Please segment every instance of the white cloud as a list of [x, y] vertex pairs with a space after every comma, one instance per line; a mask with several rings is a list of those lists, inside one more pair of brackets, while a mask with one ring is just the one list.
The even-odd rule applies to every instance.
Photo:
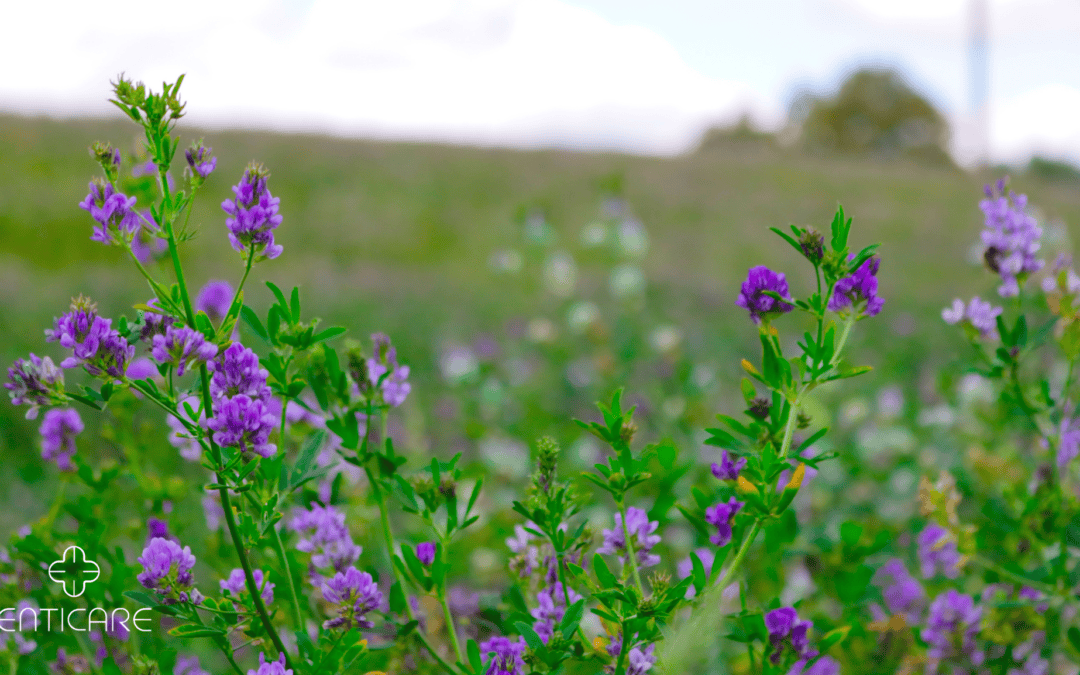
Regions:
[[21, 72], [8, 68], [0, 76], [0, 107], [72, 115], [88, 110], [105, 113], [106, 80], [122, 70], [151, 84], [187, 72], [184, 88], [191, 121], [200, 123], [527, 146], [556, 145], [668, 153], [686, 149], [709, 122], [732, 120], [748, 108], [775, 124], [779, 109], [752, 95], [747, 85], [705, 77], [687, 66], [672, 45], [647, 28], [613, 25], [594, 13], [556, 0], [414, 0], [409, 3], [317, 1], [310, 4], [191, 0], [179, 14], [161, 4], [140, 2], [88, 3], [56, 16], [42, 3], [22, 3], [15, 11], [18, 25], [49, 27], [41, 31], [13, 32], [0, 47], [0, 60], [27, 64]]
[[1021, 162], [1034, 152], [1043, 156], [1080, 162], [1080, 89], [1065, 85], [1048, 85], [1030, 91], [1004, 102], [996, 108], [991, 120], [991, 142], [994, 155], [1008, 161]]

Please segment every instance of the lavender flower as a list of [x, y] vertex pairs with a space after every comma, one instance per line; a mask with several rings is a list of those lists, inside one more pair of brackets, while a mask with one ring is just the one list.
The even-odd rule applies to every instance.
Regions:
[[203, 670], [197, 657], [193, 656], [178, 656], [172, 675], [210, 675], [207, 671]]
[[[221, 591], [229, 590], [234, 596], [238, 596], [242, 593], [247, 591], [245, 575], [242, 568], [236, 568], [231, 571], [230, 575], [227, 579], [219, 581], [219, 586]], [[275, 584], [269, 581], [261, 569], [255, 569], [252, 574], [257, 586], [260, 590], [260, 596], [264, 603], [268, 605], [273, 602]]]
[[961, 299], [955, 299], [951, 308], [942, 309], [942, 318], [948, 324], [953, 325], [963, 321], [969, 324], [978, 331], [981, 337], [996, 337], [996, 319], [1002, 312], [1003, 308], [993, 306], [990, 302], [981, 300], [977, 295], [966, 306]]
[[231, 286], [227, 281], [211, 280], [204, 285], [197, 296], [195, 302], [195, 309], [206, 313], [211, 320], [216, 323], [226, 316], [230, 308], [234, 292]]
[[194, 182], [200, 183], [206, 179], [216, 167], [217, 159], [211, 155], [212, 148], [203, 145], [202, 141], [198, 141], [191, 146], [185, 153], [188, 166], [188, 170]]
[[164, 253], [168, 247], [167, 240], [159, 236], [160, 229], [149, 210], [144, 210], [139, 213], [139, 225], [130, 242], [132, 255], [141, 263], [145, 264]]
[[55, 462], [62, 471], [74, 471], [74, 466], [71, 460], [76, 451], [75, 437], [85, 429], [83, 423], [77, 412], [73, 409], [51, 409], [45, 415], [39, 430], [42, 440], [42, 457], [46, 460]]
[[[134, 380], [138, 380], [156, 378], [159, 374], [157, 368], [149, 358], [141, 357], [130, 362], [128, 366], [125, 374], [128, 379]], [[135, 392], [138, 397], [142, 395]]]
[[1042, 280], [1042, 289], [1046, 294], [1055, 293], [1074, 295], [1080, 292], [1080, 277], [1072, 267], [1071, 257], [1063, 254], [1058, 256], [1051, 270], [1051, 274]]
[[736, 514], [744, 506], [744, 502], [739, 502], [735, 497], [731, 497], [728, 502], [724, 502], [708, 507], [705, 512], [705, 521], [718, 528], [718, 532], [710, 536], [710, 541], [715, 545], [721, 547], [726, 546], [731, 540], [733, 535], [732, 528], [732, 523]]
[[87, 211], [97, 223], [90, 238], [95, 241], [107, 244], [129, 243], [139, 228], [139, 217], [133, 208], [136, 201], [136, 197], [128, 197], [114, 188], [112, 184], [96, 180], [90, 183], [90, 193], [78, 206]]
[[359, 628], [371, 628], [375, 625], [364, 616], [382, 603], [383, 596], [369, 573], [359, 571], [350, 565], [344, 572], [337, 572], [334, 577], [324, 582], [321, 588], [324, 599], [328, 602], [339, 606], [339, 616], [324, 622], [323, 627], [328, 629], [343, 627], [347, 630], [355, 626]]
[[293, 675], [293, 670], [285, 667], [286, 661], [284, 653], [279, 654], [279, 659], [272, 661], [266, 661], [264, 652], [259, 654], [259, 668], [256, 670], [249, 670], [247, 675]]
[[252, 399], [242, 394], [237, 396], [215, 402], [213, 417], [207, 420], [206, 426], [213, 431], [213, 440], [222, 447], [237, 447], [243, 454], [254, 453], [262, 457], [269, 457], [276, 453], [276, 444], [269, 442], [269, 435], [278, 427], [278, 419], [269, 409], [268, 405], [261, 400]]
[[736, 480], [740, 472], [747, 464], [747, 458], [737, 457], [733, 458], [726, 449], [722, 451], [722, 458], [720, 463], [712, 463], [711, 468], [712, 474], [717, 478], [721, 480]]
[[397, 361], [396, 350], [391, 344], [389, 336], [380, 333], [372, 336], [375, 346], [375, 357], [367, 361], [367, 376], [372, 383], [377, 383], [385, 374], [389, 373], [382, 383], [381, 390], [383, 401], [392, 407], [396, 407], [402, 404], [411, 390], [411, 386], [407, 381], [410, 370], [408, 366], [399, 365]]
[[503, 636], [496, 636], [480, 644], [480, 652], [487, 662], [487, 668], [484, 675], [523, 675], [524, 663], [523, 656], [526, 646], [522, 637], [515, 641]]
[[182, 376], [193, 364], [204, 363], [215, 357], [218, 351], [217, 345], [207, 342], [204, 335], [200, 332], [186, 326], [178, 327], [170, 325], [166, 330], [165, 335], [154, 335], [151, 355], [159, 363], [164, 364], [168, 363], [176, 367], [176, 376]]
[[[702, 564], [706, 579], [711, 575], [712, 567], [715, 560], [715, 555], [711, 549], [704, 547], [698, 547], [694, 552]], [[688, 556], [678, 563], [677, 568], [677, 574], [680, 579], [685, 579], [693, 574], [693, 560]], [[692, 599], [695, 595], [695, 588], [692, 586], [687, 589], [685, 596], [686, 599]]]
[[273, 259], [279, 256], [283, 247], [274, 243], [273, 230], [279, 226], [283, 219], [278, 213], [280, 199], [273, 197], [267, 187], [268, 172], [260, 166], [253, 164], [246, 169], [239, 184], [232, 188], [236, 200], [227, 200], [222, 203], [222, 208], [230, 217], [226, 219], [230, 241], [235, 250], [246, 255], [250, 251], [267, 259]]
[[417, 545], [416, 553], [417, 557], [422, 564], [429, 567], [434, 562], [436, 551], [435, 543], [431, 542], [423, 542]]
[[[510, 562], [511, 570], [519, 570], [519, 576], [523, 578], [531, 575], [535, 569], [540, 566], [541, 560], [539, 547], [531, 544], [534, 536], [521, 525], [515, 525], [515, 537], [506, 539], [506, 544], [511, 551], [517, 555]], [[528, 523], [529, 527], [534, 527], [533, 523]]]
[[325, 507], [313, 503], [310, 510], [299, 511], [291, 520], [289, 528], [302, 536], [295, 548], [302, 552], [313, 553], [311, 563], [316, 568], [332, 567], [339, 572], [357, 561], [362, 551], [361, 547], [353, 543], [350, 532], [345, 524], [345, 514], [330, 506]]
[[215, 400], [234, 397], [241, 394], [256, 400], [269, 401], [272, 392], [266, 383], [268, 371], [260, 367], [258, 357], [255, 353], [238, 342], [234, 342], [229, 348], [219, 354], [217, 358], [207, 364], [213, 374], [210, 385], [211, 396]]
[[764, 614], [764, 621], [769, 634], [770, 650], [770, 661], [775, 665], [779, 664], [786, 646], [790, 646], [791, 650], [801, 659], [811, 659], [817, 655], [816, 651], [809, 646], [808, 631], [813, 625], [809, 620], [799, 621], [796, 610], [792, 607], [783, 607]]
[[155, 538], [163, 538], [178, 542], [179, 541], [169, 535], [167, 523], [164, 521], [155, 517], [150, 517], [147, 522], [148, 535], [147, 542]]
[[61, 346], [73, 350], [73, 355], [60, 363], [61, 368], [71, 368], [81, 364], [91, 375], [98, 376], [105, 374], [115, 378], [124, 377], [127, 364], [134, 356], [135, 347], [131, 345], [116, 331], [111, 328], [111, 320], [97, 316], [95, 306], [80, 297], [71, 306], [72, 311], [55, 320], [54, 329], [46, 331], [46, 341], [59, 341]]
[[1040, 656], [1041, 649], [1046, 640], [1046, 631], [1033, 631], [1029, 639], [1013, 647], [1012, 654], [1014, 660], [1020, 664], [1020, 668], [1010, 668], [1007, 675], [1049, 675], [1050, 662]]
[[138, 561], [145, 570], [137, 576], [137, 580], [146, 588], [155, 591], [162, 599], [163, 604], [174, 604], [178, 602], [192, 602], [197, 604], [202, 598], [198, 591], [192, 588], [193, 578], [191, 571], [196, 561], [188, 546], [181, 548], [178, 543], [162, 538], [153, 538], [146, 547]]
[[1056, 460], [1059, 469], [1063, 469], [1080, 454], [1080, 417], [1073, 417], [1063, 416], [1059, 426], [1059, 434]]
[[[140, 331], [140, 340], [152, 343], [153, 337], [157, 335], [164, 335], [167, 329], [173, 322], [172, 316], [159, 312], [140, 310], [140, 320], [142, 324]], [[157, 309], [158, 302], [156, 298], [152, 298], [145, 303], [147, 307]]]
[[654, 566], [660, 562], [660, 556], [650, 553], [651, 549], [662, 540], [660, 536], [652, 534], [659, 528], [659, 521], [649, 521], [647, 513], [640, 508], [628, 507], [626, 514], [626, 526], [624, 531], [622, 516], [619, 512], [614, 515], [615, 528], [602, 530], [603, 544], [596, 552], [609, 555], [617, 554], [624, 565], [628, 563], [627, 553], [626, 532], [633, 540], [633, 548], [636, 554], [638, 565], [642, 567]]
[[532, 627], [546, 645], [553, 635], [555, 626], [563, 620], [567, 607], [567, 595], [571, 604], [577, 602], [582, 597], [572, 589], [567, 587], [564, 594], [564, 585], [560, 582], [556, 582], [551, 586], [542, 589], [537, 596], [538, 607], [530, 612], [536, 621]]
[[[784, 274], [775, 272], [764, 266], [760, 266], [749, 269], [747, 280], [742, 284], [740, 294], [736, 302], [737, 306], [747, 309], [755, 324], [759, 324], [763, 318], [768, 319], [783, 313], [790, 312], [793, 308], [787, 282]], [[766, 291], [773, 292], [788, 302], [783, 302], [765, 294]]]
[[980, 202], [980, 209], [985, 213], [985, 228], [980, 235], [985, 246], [984, 259], [990, 270], [1000, 275], [1003, 283], [997, 290], [1002, 297], [1013, 297], [1019, 294], [1019, 284], [1030, 274], [1038, 271], [1043, 267], [1044, 261], [1035, 257], [1040, 247], [1041, 230], [1033, 217], [1025, 213], [1027, 196], [1005, 191], [1005, 178], [992, 187], [988, 184], [985, 188], [987, 199]]
[[41, 406], [49, 405], [53, 395], [62, 393], [64, 384], [63, 372], [53, 362], [49, 357], [39, 357], [31, 353], [27, 359], [17, 359], [7, 371], [10, 382], [4, 384], [14, 405], [30, 404], [25, 419], [35, 419]]
[[649, 671], [656, 661], [656, 658], [653, 654], [655, 644], [649, 644], [643, 649], [635, 646], [628, 652], [628, 667], [626, 671], [627, 675], [643, 675]]
[[[881, 261], [876, 255], [868, 259], [850, 276], [840, 279], [834, 287], [834, 292], [828, 303], [828, 310], [835, 312], [839, 312], [849, 307], [855, 308], [858, 303], [866, 302], [862, 311], [865, 316], [873, 316], [878, 315], [885, 301], [877, 295], [878, 282], [876, 276]], [[853, 254], [848, 260], [854, 259]]]
[[927, 673], [936, 673], [943, 662], [955, 667], [948, 672], [957, 672], [958, 668], [980, 666], [985, 659], [985, 654], [978, 650], [975, 639], [979, 631], [982, 614], [982, 607], [976, 607], [972, 598], [951, 589], [935, 598], [931, 606], [926, 626], [921, 633], [921, 637], [929, 646], [928, 652], [929, 660]]
[[922, 576], [929, 579], [935, 575], [939, 569], [947, 578], [957, 578], [962, 558], [957, 549], [957, 543], [948, 530], [931, 521], [917, 537], [918, 551]]
[[878, 570], [873, 579], [873, 583], [881, 588], [883, 597], [890, 612], [904, 615], [909, 625], [917, 624], [925, 608], [927, 599], [925, 592], [921, 584], [909, 574], [902, 561], [896, 557], [887, 562]]
[[840, 675], [840, 664], [828, 656], [823, 656], [807, 668], [806, 666], [808, 659], [801, 659], [794, 664], [786, 675]]

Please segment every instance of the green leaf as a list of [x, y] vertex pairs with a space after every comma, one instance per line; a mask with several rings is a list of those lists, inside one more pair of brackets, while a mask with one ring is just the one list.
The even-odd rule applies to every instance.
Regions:
[[608, 588], [617, 586], [617, 580], [615, 576], [610, 570], [604, 558], [598, 553], [594, 555], [593, 564], [594, 571], [598, 580], [603, 587]]
[[292, 323], [299, 323], [300, 319], [301, 305], [300, 303], [299, 288], [295, 286], [292, 290], [290, 307], [292, 319]]
[[544, 643], [532, 627], [531, 625], [523, 622], [515, 622], [515, 626], [526, 642], [529, 647], [534, 650], [540, 650], [544, 648]]
[[1080, 651], [1080, 629], [1074, 626], [1073, 626], [1068, 629], [1068, 638], [1073, 647], [1078, 651]]
[[257, 315], [249, 306], [245, 305], [240, 309], [240, 315], [242, 319], [259, 337], [265, 341], [269, 341], [268, 334], [266, 329]]
[[278, 303], [282, 308], [287, 310], [289, 306], [284, 294], [278, 286], [267, 280], [265, 284], [274, 295]]
[[211, 637], [225, 634], [225, 631], [221, 629], [197, 624], [183, 624], [173, 628], [168, 631], [169, 634], [176, 637], [192, 638], [199, 637]]
[[840, 525], [840, 533], [841, 539], [847, 546], [852, 547], [856, 546], [862, 535], [864, 529], [862, 525], [853, 521], [846, 521]]
[[848, 235], [851, 223], [851, 218], [845, 219], [845, 214], [842, 205], [838, 205], [837, 211], [831, 224], [831, 229], [832, 237], [831, 244], [834, 251], [839, 252], [843, 251], [847, 246]]
[[467, 643], [467, 651], [469, 663], [474, 674], [479, 675], [482, 671], [482, 661], [479, 647], [476, 640], [470, 638]]
[[311, 339], [311, 343], [314, 344], [328, 340], [343, 334], [347, 331], [347, 328], [334, 326], [326, 329], [314, 335]]
[[150, 595], [139, 591], [125, 591], [123, 595], [132, 600], [147, 607], [157, 607], [160, 603]]
[[578, 625], [582, 618], [584, 611], [584, 604], [585, 600], [581, 599], [574, 603], [566, 612], [559, 626], [559, 630], [565, 635], [572, 635], [576, 630]]
[[690, 557], [692, 564], [692, 578], [695, 590], [695, 595], [700, 595], [704, 590], [707, 579], [703, 564], [695, 551], [690, 551]]

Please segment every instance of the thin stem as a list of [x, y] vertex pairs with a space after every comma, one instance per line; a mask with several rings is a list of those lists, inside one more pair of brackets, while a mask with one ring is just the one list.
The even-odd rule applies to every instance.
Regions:
[[1062, 596], [1057, 588], [1032, 580], [1010, 571], [1002, 567], [996, 563], [981, 556], [975, 555], [970, 560], [986, 569], [994, 572], [1000, 576], [1008, 578], [1013, 581], [1056, 597], [1062, 597], [1066, 599], [1071, 599], [1071, 596]]
[[234, 659], [230, 651], [224, 648], [220, 648], [222, 652], [225, 656], [230, 665], [233, 669], [238, 675], [244, 675], [244, 672], [239, 666]]
[[723, 588], [725, 582], [731, 578], [739, 568], [751, 545], [759, 532], [761, 528], [761, 521], [757, 520], [752, 524], [751, 528], [744, 538], [739, 550], [736, 554], [731, 564], [724, 573], [720, 575], [715, 583], [716, 588]]
[[237, 300], [240, 296], [247, 279], [252, 268], [255, 251], [254, 245], [252, 246], [247, 261], [244, 273], [240, 281], [231, 303], [230, 304], [230, 309], [235, 305]]
[[644, 590], [637, 564], [636, 555], [630, 536], [627, 524], [627, 515], [623, 500], [620, 499], [618, 505], [621, 518], [623, 534], [632, 573], [636, 585], [639, 592], [644, 596]]
[[301, 609], [292, 574], [289, 562], [282, 543], [279, 532], [276, 527], [272, 527], [272, 540], [274, 545], [288, 583], [288, 587], [293, 615], [297, 630], [302, 630], [304, 626]]
[[[459, 663], [467, 663], [466, 659], [460, 645], [456, 631], [456, 625], [451, 611], [448, 604], [447, 600], [445, 587], [440, 588], [439, 599], [443, 612], [447, 632], [457, 659]], [[445, 562], [445, 545], [444, 547], [444, 564]]]
[[59, 486], [53, 503], [46, 517], [45, 526], [50, 530], [58, 514], [63, 503], [67, 486], [70, 481], [68, 473], [61, 473], [61, 481]]
[[844, 347], [856, 320], [856, 314], [853, 309], [848, 315], [839, 340], [836, 345], [832, 361], [830, 365], [834, 366], [838, 364]]

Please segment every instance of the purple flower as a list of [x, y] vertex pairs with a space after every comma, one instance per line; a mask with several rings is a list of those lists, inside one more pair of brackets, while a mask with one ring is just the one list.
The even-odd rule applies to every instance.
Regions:
[[[712, 567], [715, 559], [715, 555], [711, 549], [705, 547], [701, 547], [694, 550], [704, 569], [706, 580], [711, 575]], [[685, 579], [693, 574], [693, 560], [689, 556], [677, 564], [677, 574], [680, 579]], [[685, 596], [686, 599], [692, 599], [695, 595], [695, 588], [692, 586], [687, 589]]]
[[1059, 434], [1056, 460], [1059, 469], [1063, 469], [1080, 454], [1080, 417], [1066, 417], [1061, 420], [1059, 427]]
[[248, 255], [249, 249], [267, 259], [273, 259], [279, 256], [283, 247], [274, 243], [273, 230], [279, 226], [283, 219], [278, 213], [280, 199], [272, 196], [266, 185], [268, 176], [264, 169], [253, 165], [246, 169], [239, 184], [232, 188], [236, 200], [227, 200], [222, 203], [222, 208], [229, 216], [226, 220], [230, 241], [235, 250]]
[[713, 463], [711, 467], [712, 472], [715, 477], [721, 480], [736, 480], [741, 470], [747, 465], [747, 458], [736, 457], [734, 458], [726, 449], [722, 451], [722, 458], [720, 463]]
[[417, 545], [416, 553], [417, 557], [422, 564], [429, 567], [434, 561], [436, 552], [436, 545], [432, 542], [423, 542]]
[[256, 670], [249, 670], [247, 675], [293, 675], [293, 670], [285, 667], [286, 661], [284, 653], [279, 654], [279, 659], [272, 661], [266, 661], [265, 654], [260, 653], [259, 658], [259, 668]]
[[193, 577], [191, 571], [196, 561], [188, 546], [181, 548], [178, 543], [162, 538], [153, 538], [137, 560], [145, 570], [137, 576], [137, 580], [146, 588], [154, 591], [162, 598], [163, 604], [173, 604], [177, 602], [192, 602], [197, 604], [203, 598], [196, 590], [192, 589]]
[[115, 190], [111, 183], [103, 183], [96, 180], [90, 183], [90, 193], [78, 206], [87, 211], [97, 223], [90, 238], [95, 241], [107, 244], [129, 243], [139, 228], [139, 217], [133, 208], [136, 201], [136, 197], [129, 197]]
[[560, 582], [555, 582], [554, 584], [543, 589], [537, 595], [538, 607], [530, 612], [536, 621], [533, 625], [534, 630], [546, 645], [553, 635], [555, 626], [563, 619], [567, 606], [567, 595], [571, 604], [577, 602], [582, 597], [572, 589], [566, 587], [564, 595], [564, 585]]
[[735, 497], [731, 497], [728, 502], [724, 502], [708, 507], [705, 512], [705, 521], [718, 528], [718, 532], [710, 536], [710, 541], [715, 545], [721, 547], [726, 546], [731, 540], [733, 535], [732, 528], [733, 519], [740, 509], [744, 506], [744, 502], [739, 502]]
[[[835, 312], [839, 312], [849, 307], [854, 308], [857, 303], [865, 301], [864, 316], [873, 316], [878, 315], [885, 301], [877, 295], [878, 282], [876, 276], [880, 263], [880, 258], [873, 256], [868, 259], [850, 276], [843, 278], [836, 282], [833, 295], [828, 302], [828, 310]], [[854, 259], [853, 254], [848, 260]]]
[[955, 299], [951, 308], [942, 309], [942, 318], [948, 324], [953, 325], [962, 321], [966, 322], [979, 331], [980, 337], [996, 337], [996, 318], [1002, 313], [1003, 308], [993, 306], [990, 302], [981, 300], [977, 295], [966, 306], [961, 299]]
[[195, 301], [195, 309], [206, 313], [211, 320], [216, 323], [225, 317], [230, 309], [234, 292], [231, 286], [227, 281], [211, 280], [202, 287]]
[[[221, 591], [229, 590], [234, 596], [238, 596], [242, 593], [247, 591], [245, 575], [242, 568], [236, 568], [232, 570], [228, 579], [219, 581], [219, 586]], [[275, 584], [268, 581], [261, 569], [255, 569], [252, 574], [257, 586], [260, 590], [260, 595], [264, 603], [268, 605], [273, 602]]]
[[262, 457], [269, 457], [276, 453], [276, 444], [268, 442], [270, 434], [277, 429], [279, 418], [274, 415], [264, 401], [241, 394], [231, 398], [215, 401], [214, 416], [206, 421], [207, 427], [213, 431], [213, 440], [222, 447], [235, 447], [245, 454], [253, 452]]
[[651, 549], [662, 540], [660, 536], [652, 534], [659, 528], [659, 521], [649, 521], [647, 513], [642, 509], [630, 506], [627, 510], [625, 533], [623, 526], [622, 516], [619, 512], [614, 515], [615, 528], [602, 530], [603, 544], [596, 552], [609, 555], [617, 554], [624, 565], [627, 564], [627, 546], [625, 534], [628, 533], [633, 540], [633, 548], [636, 554], [638, 565], [642, 567], [654, 566], [660, 562], [660, 556], [650, 553]]
[[484, 675], [522, 675], [524, 667], [523, 655], [526, 647], [524, 640], [520, 637], [515, 641], [503, 636], [496, 636], [480, 644], [480, 649], [482, 656], [487, 662], [487, 668]]
[[957, 668], [980, 666], [985, 659], [985, 655], [977, 648], [975, 639], [979, 631], [982, 614], [982, 607], [976, 607], [972, 598], [951, 589], [935, 598], [931, 605], [926, 625], [920, 636], [929, 645], [928, 654], [930, 660], [927, 672], [936, 673], [940, 664], [944, 662], [955, 667], [950, 672], [957, 672]]
[[332, 567], [339, 572], [357, 561], [362, 551], [361, 547], [353, 543], [350, 532], [345, 524], [345, 514], [330, 506], [325, 507], [313, 503], [310, 510], [298, 511], [289, 524], [289, 528], [302, 536], [295, 547], [301, 552], [312, 553], [311, 563], [316, 568]]
[[123, 377], [126, 372], [127, 363], [134, 357], [135, 347], [127, 342], [119, 333], [111, 328], [111, 320], [98, 316], [94, 306], [81, 297], [72, 304], [72, 311], [55, 320], [54, 329], [46, 331], [46, 341], [58, 341], [64, 347], [73, 351], [73, 355], [60, 363], [61, 368], [71, 368], [81, 364], [91, 375], [98, 376], [105, 374], [115, 378]]
[[980, 235], [985, 246], [984, 259], [990, 270], [1000, 275], [1003, 283], [997, 290], [1002, 297], [1013, 297], [1019, 294], [1019, 283], [1029, 275], [1040, 270], [1045, 262], [1035, 257], [1040, 247], [1041, 230], [1033, 217], [1025, 213], [1027, 196], [1005, 191], [1005, 179], [1001, 179], [995, 186], [985, 186], [987, 198], [979, 203], [980, 209], [985, 213], [985, 228]]
[[173, 675], [210, 675], [207, 671], [203, 670], [197, 657], [193, 656], [178, 656], [173, 671]]
[[[506, 539], [506, 543], [512, 552], [517, 554], [510, 564], [511, 568], [519, 570], [519, 576], [523, 578], [531, 575], [535, 569], [539, 567], [541, 562], [540, 549], [535, 545], [531, 544], [534, 536], [521, 525], [515, 525], [515, 537]], [[528, 527], [535, 527], [532, 523], [528, 523]]]
[[940, 570], [947, 578], [957, 578], [959, 574], [959, 569], [962, 559], [957, 549], [957, 542], [946, 529], [931, 521], [917, 537], [918, 549], [922, 577], [930, 579]]
[[[152, 342], [152, 338], [157, 335], [164, 335], [169, 325], [173, 323], [172, 317], [160, 312], [140, 310], [140, 318], [142, 323], [139, 339], [143, 341]], [[156, 298], [152, 298], [146, 302], [146, 306], [157, 309], [158, 302]]]
[[84, 430], [84, 425], [78, 413], [73, 409], [51, 409], [45, 415], [39, 430], [42, 441], [42, 457], [46, 460], [55, 462], [62, 471], [73, 471], [74, 466], [70, 458], [76, 453], [75, 437]]
[[149, 210], [140, 211], [139, 226], [131, 240], [131, 251], [134, 257], [141, 263], [145, 264], [165, 252], [168, 247], [167, 240], [157, 235], [160, 231]]
[[157, 368], [151, 360], [143, 356], [132, 361], [128, 366], [126, 372], [126, 378], [133, 380], [138, 380], [156, 378], [159, 374]]
[[210, 385], [211, 397], [216, 400], [234, 397], [241, 394], [253, 399], [268, 401], [272, 393], [266, 383], [268, 371], [260, 367], [258, 357], [255, 353], [238, 342], [234, 342], [230, 347], [218, 354], [216, 359], [207, 364], [213, 374]]
[[193, 179], [197, 176], [199, 184], [206, 179], [215, 168], [217, 161], [216, 157], [211, 156], [212, 148], [205, 146], [200, 141], [195, 143], [184, 153], [187, 161], [189, 170]]
[[811, 659], [818, 653], [809, 646], [808, 631], [813, 625], [809, 620], [799, 621], [796, 610], [792, 607], [782, 607], [765, 614], [764, 621], [769, 634], [770, 650], [770, 660], [775, 665], [779, 663], [785, 646], [789, 646], [800, 659]]
[[[748, 310], [755, 324], [759, 324], [764, 316], [765, 319], [784, 313], [790, 312], [793, 308], [787, 282], [784, 274], [775, 272], [764, 266], [760, 266], [749, 269], [747, 280], [742, 284], [740, 294], [736, 302], [738, 306]], [[775, 293], [788, 302], [783, 302], [765, 294], [766, 291]]]
[[204, 335], [200, 332], [186, 326], [178, 327], [169, 325], [164, 335], [154, 335], [151, 355], [159, 363], [164, 364], [168, 363], [176, 367], [176, 376], [182, 376], [193, 364], [204, 363], [215, 357], [218, 351], [217, 345], [207, 342]]
[[631, 648], [628, 654], [628, 662], [627, 675], [643, 675], [649, 671], [656, 661], [656, 657], [653, 655], [654, 649], [654, 644], [649, 644], [643, 649], [636, 647]]
[[63, 391], [64, 379], [62, 370], [56, 367], [49, 357], [39, 357], [31, 353], [27, 359], [17, 359], [7, 371], [10, 382], [4, 384], [14, 405], [29, 404], [29, 409], [26, 414], [26, 419], [36, 419], [40, 407], [50, 404], [52, 395]]
[[324, 582], [321, 588], [324, 599], [328, 602], [339, 606], [339, 616], [324, 622], [323, 627], [328, 629], [342, 627], [347, 630], [355, 626], [359, 628], [371, 628], [375, 625], [363, 615], [381, 605], [383, 596], [369, 573], [359, 571], [350, 565], [344, 572], [337, 572], [334, 577]]
[[150, 517], [147, 522], [148, 536], [148, 541], [157, 538], [162, 538], [172, 540], [176, 539], [168, 534], [168, 527], [166, 522], [155, 517]]
[[408, 366], [398, 364], [396, 356], [396, 350], [391, 344], [389, 337], [380, 333], [372, 336], [375, 346], [375, 357], [367, 361], [368, 375], [372, 383], [378, 383], [381, 378], [388, 373], [380, 388], [384, 402], [392, 407], [396, 407], [402, 404], [411, 390], [411, 386], [407, 381], [410, 370]]
[[806, 667], [807, 659], [801, 659], [793, 664], [792, 668], [788, 671], [787, 675], [840, 675], [840, 664], [828, 656], [823, 656], [808, 668]]
[[904, 615], [909, 625], [917, 624], [925, 608], [927, 600], [925, 592], [921, 584], [909, 574], [902, 561], [896, 557], [887, 562], [878, 570], [873, 579], [873, 583], [881, 588], [883, 597], [890, 612]]

